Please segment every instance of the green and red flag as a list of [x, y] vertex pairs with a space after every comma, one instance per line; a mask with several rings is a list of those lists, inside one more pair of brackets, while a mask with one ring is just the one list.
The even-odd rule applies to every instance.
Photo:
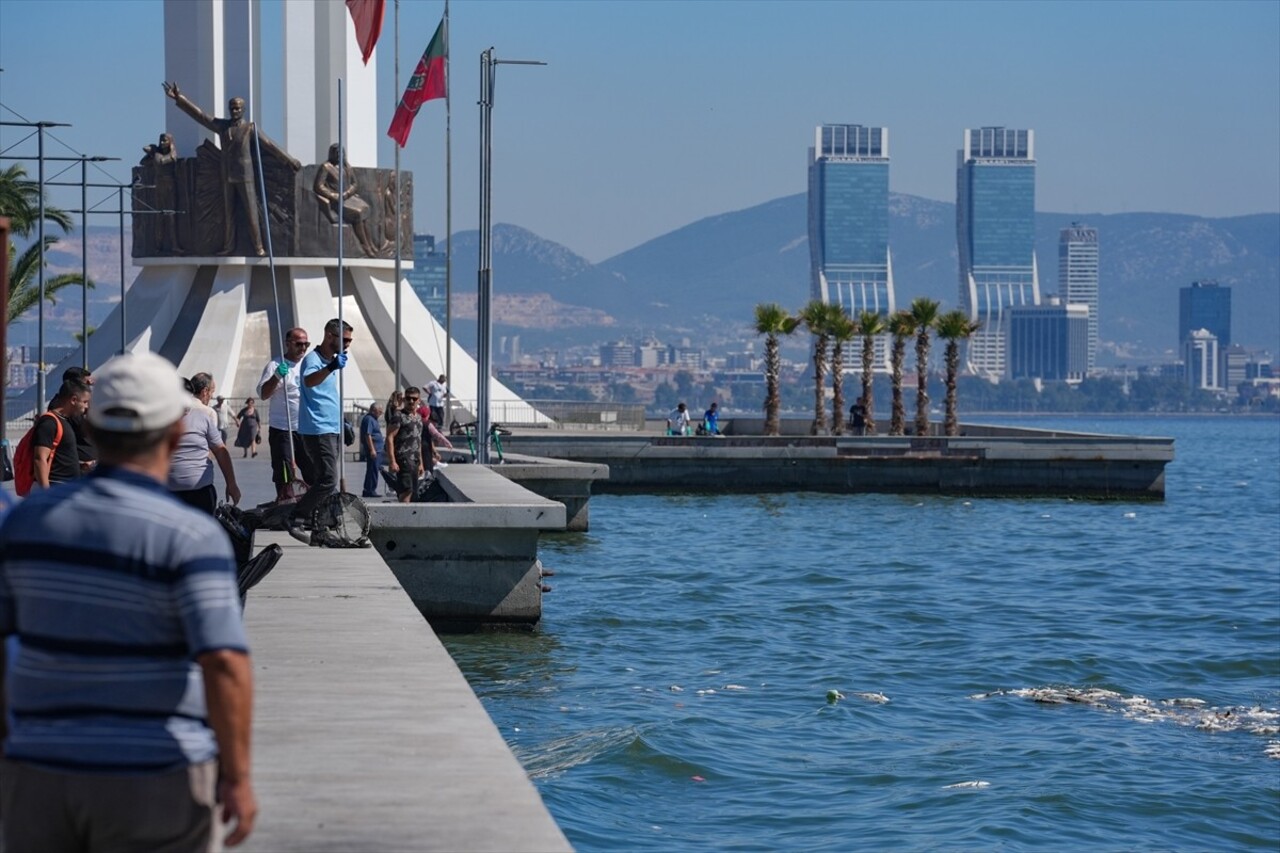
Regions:
[[446, 97], [446, 75], [448, 50], [445, 23], [443, 18], [417, 66], [396, 109], [388, 134], [402, 149], [407, 142], [413, 122], [421, 105], [426, 101]]
[[361, 50], [363, 62], [366, 66], [379, 38], [383, 22], [385, 7], [385, 0], [346, 0], [346, 5], [351, 15], [355, 29], [357, 42]]

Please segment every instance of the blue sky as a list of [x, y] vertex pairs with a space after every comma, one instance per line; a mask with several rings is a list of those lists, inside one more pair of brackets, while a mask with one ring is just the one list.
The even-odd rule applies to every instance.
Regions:
[[[547, 68], [499, 67], [494, 118], [494, 221], [519, 224], [597, 261], [699, 219], [805, 190], [805, 155], [818, 122], [845, 122], [888, 126], [891, 140], [891, 190], [953, 201], [955, 156], [965, 126], [1033, 127], [1037, 135], [1037, 209], [1060, 212], [1164, 211], [1223, 216], [1280, 211], [1280, 2], [831, 2], [459, 0], [452, 3], [454, 230], [476, 228], [479, 52], [492, 45], [500, 58], [545, 60]], [[163, 5], [157, 0], [0, 0], [0, 102], [28, 118], [71, 122], [55, 136], [80, 152], [136, 158], [163, 124]], [[402, 159], [416, 180], [415, 230], [444, 234], [444, 105], [440, 100], [424, 105]], [[402, 80], [406, 80], [444, 10], [437, 0], [402, 0], [400, 18]], [[380, 134], [386, 128], [399, 93], [392, 88], [392, 14], [390, 4], [380, 49]], [[263, 103], [254, 111], [266, 131], [280, 138], [278, 65], [267, 65]], [[264, 54], [281, 46], [279, 0], [263, 0]], [[23, 132], [0, 127], [0, 148], [13, 146]], [[393, 144], [383, 136], [382, 165], [391, 164]], [[35, 151], [33, 142], [8, 153]]]

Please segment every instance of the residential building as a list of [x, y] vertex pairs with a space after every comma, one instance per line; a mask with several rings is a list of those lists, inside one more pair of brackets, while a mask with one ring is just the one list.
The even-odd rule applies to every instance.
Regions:
[[1099, 254], [1097, 229], [1073, 223], [1070, 227], [1061, 230], [1059, 244], [1059, 293], [1067, 304], [1086, 304], [1089, 310], [1088, 329], [1087, 372], [1092, 374], [1097, 368], [1097, 358], [1099, 338], [1098, 308], [1099, 304]]
[[1016, 305], [1006, 310], [1007, 340], [1007, 377], [1015, 380], [1024, 378], [1079, 383], [1087, 375], [1089, 315], [1088, 306], [1082, 303], [1064, 303], [1057, 297], [1051, 297], [1040, 305]]
[[1194, 281], [1190, 286], [1179, 289], [1179, 316], [1178, 339], [1180, 347], [1195, 330], [1205, 329], [1217, 339], [1219, 348], [1225, 348], [1231, 345], [1231, 288], [1221, 286], [1215, 281]]
[[1219, 340], [1213, 333], [1205, 329], [1198, 329], [1190, 332], [1183, 344], [1183, 357], [1187, 382], [1194, 389], [1217, 390], [1222, 387], [1219, 376]]
[[956, 214], [960, 304], [981, 326], [965, 348], [968, 369], [993, 381], [1005, 375], [1006, 313], [1013, 306], [1039, 305], [1040, 296], [1035, 246], [1035, 182], [1034, 131], [997, 127], [964, 130], [963, 146], [957, 153], [957, 197]]
[[[808, 226], [811, 261], [811, 298], [841, 305], [854, 317], [866, 309], [887, 317], [896, 308], [889, 241], [889, 137], [887, 128], [844, 124], [824, 124], [815, 129], [815, 146], [809, 149], [808, 190]], [[875, 370], [887, 370], [889, 344], [887, 335], [876, 341]]]

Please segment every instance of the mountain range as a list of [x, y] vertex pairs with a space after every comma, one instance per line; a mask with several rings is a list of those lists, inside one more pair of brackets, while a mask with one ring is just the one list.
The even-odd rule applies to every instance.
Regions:
[[[801, 192], [742, 210], [704, 218], [594, 265], [568, 248], [514, 225], [497, 224], [493, 236], [495, 334], [520, 335], [523, 352], [650, 335], [670, 344], [689, 339], [717, 351], [741, 349], [741, 341], [755, 336], [749, 329], [755, 304], [775, 301], [796, 310], [809, 298], [809, 261], [806, 196]], [[1212, 279], [1233, 289], [1233, 342], [1280, 352], [1280, 213], [1217, 218], [1165, 213], [1069, 214], [1044, 212], [1036, 215], [1037, 252], [1042, 294], [1056, 293], [1058, 230], [1076, 221], [1098, 228], [1100, 248], [1100, 332], [1103, 362], [1169, 360], [1175, 353], [1179, 288], [1197, 279]], [[953, 204], [895, 192], [890, 197], [890, 241], [898, 306], [924, 295], [951, 307], [957, 304], [957, 265]], [[475, 291], [478, 231], [465, 231], [454, 236], [454, 332], [464, 345], [474, 341]], [[90, 227], [90, 273], [100, 284], [91, 296], [90, 323], [98, 324], [118, 297], [118, 236], [115, 229]], [[53, 329], [79, 330], [78, 290], [52, 312]], [[51, 254], [51, 268], [79, 270], [79, 240], [72, 235]]]
[[[496, 329], [524, 337], [524, 351], [531, 352], [530, 341], [568, 343], [564, 332], [540, 331], [528, 312], [502, 310], [506, 295], [543, 294], [567, 318], [576, 309], [590, 309], [601, 322], [575, 325], [571, 337], [613, 338], [652, 334], [667, 342], [687, 337], [709, 343], [726, 335], [740, 339], [757, 303], [775, 301], [795, 310], [809, 298], [809, 266], [806, 195], [801, 193], [692, 223], [597, 264], [515, 225], [495, 225], [493, 244]], [[1058, 232], [1075, 221], [1098, 228], [1100, 248], [1100, 336], [1104, 344], [1104, 362], [1168, 358], [1175, 352], [1179, 288], [1202, 278], [1233, 288], [1233, 342], [1280, 351], [1280, 213], [1221, 218], [1162, 213], [1070, 214], [1044, 212], [1036, 215], [1036, 250], [1043, 296], [1058, 292]], [[957, 261], [954, 204], [897, 193], [890, 195], [890, 242], [898, 305], [904, 307], [916, 296], [930, 297], [952, 307], [957, 305]], [[458, 291], [473, 292], [477, 231], [455, 234], [454, 281]]]

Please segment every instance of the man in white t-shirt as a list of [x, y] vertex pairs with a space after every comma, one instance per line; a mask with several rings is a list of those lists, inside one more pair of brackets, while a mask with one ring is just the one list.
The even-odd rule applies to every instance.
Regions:
[[441, 374], [437, 379], [427, 384], [423, 390], [427, 397], [427, 405], [429, 409], [431, 420], [436, 424], [438, 428], [443, 429], [444, 421], [444, 412], [445, 402], [449, 394], [446, 374]]
[[[258, 387], [258, 393], [261, 399], [270, 401], [268, 441], [271, 456], [272, 478], [277, 490], [277, 502], [293, 498], [292, 484], [297, 478], [297, 462], [305, 452], [298, 432], [299, 412], [299, 374], [300, 364], [310, 346], [308, 334], [303, 328], [293, 328], [286, 333], [284, 358], [271, 360], [264, 369]], [[282, 383], [285, 391], [277, 395]]]

